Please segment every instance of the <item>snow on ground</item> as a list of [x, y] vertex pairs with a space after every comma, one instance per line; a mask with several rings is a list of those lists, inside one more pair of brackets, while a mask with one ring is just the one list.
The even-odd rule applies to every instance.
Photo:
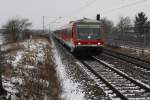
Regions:
[[[18, 64], [21, 59], [22, 59], [23, 51], [21, 51], [17, 52], [17, 53], [14, 61], [10, 62], [12, 63], [12, 66], [17, 67]], [[8, 60], [8, 62], [9, 62], [9, 61]]]
[[[121, 71], [120, 70], [113, 67], [114, 65], [108, 63], [108, 62], [101, 60], [100, 61], [102, 62], [109, 66], [110, 66], [114, 69], [123, 74], [126, 76], [130, 76], [129, 75]], [[150, 86], [149, 85], [144, 83], [141, 81], [137, 79], [135, 79], [132, 77], [130, 77], [131, 79], [143, 85], [148, 88], [150, 88]], [[136, 66], [135, 65], [135, 67], [136, 67]]]
[[6, 99], [7, 97], [7, 99], [11, 97], [11, 100], [16, 100], [16, 94], [19, 92], [16, 86], [15, 87], [15, 83], [23, 84], [22, 83], [22, 79], [20, 78], [14, 78], [16, 77], [11, 78], [7, 78], [3, 76], [3, 85], [4, 89], [8, 92], [7, 95]]
[[5, 90], [9, 91], [9, 93], [18, 93], [18, 90], [14, 87], [14, 83], [13, 85], [10, 81], [5, 81], [7, 80], [3, 81], [3, 83]]
[[[20, 67], [24, 68], [25, 69], [32, 69], [36, 67], [37, 66], [33, 66], [28, 63], [24, 64], [21, 64], [25, 61], [24, 60], [25, 55], [29, 53], [29, 52], [33, 52], [32, 55], [34, 56], [26, 58], [29, 59], [33, 59], [33, 61], [37, 63], [37, 62], [42, 61], [40, 62], [44, 61], [44, 55], [45, 53], [42, 46], [46, 46], [44, 45], [43, 45], [42, 41], [40, 41], [36, 42], [31, 40], [27, 40], [21, 43], [25, 48], [22, 50], [18, 50], [15, 55], [14, 55], [11, 57], [9, 57], [14, 59], [7, 59], [7, 63], [8, 63], [15, 68]], [[13, 97], [16, 95], [13, 95], [19, 92], [15, 84], [17, 84], [22, 85], [24, 81], [25, 80], [20, 77], [10, 77], [12, 78], [3, 77], [3, 84], [4, 88], [8, 91], [8, 95], [11, 95], [11, 98], [15, 98], [11, 100], [15, 100], [17, 98]], [[5, 46], [1, 48], [3, 50], [1, 51], [6, 51], [11, 48], [12, 48], [11, 45], [7, 45], [5, 48]], [[28, 74], [25, 70], [25, 75], [28, 75], [29, 73]]]
[[[48, 41], [43, 39], [30, 39], [26, 40], [17, 44], [17, 48], [19, 45], [19, 49], [12, 49], [10, 48], [15, 48], [11, 45], [4, 46], [1, 48], [2, 52], [4, 50], [9, 52], [6, 52], [5, 54], [5, 58], [4, 62], [7, 64], [5, 68], [7, 68], [6, 71], [6, 72], [2, 78], [4, 87], [7, 91], [8, 93], [7, 97], [11, 97], [11, 100], [18, 100], [16, 97], [16, 95], [20, 95], [24, 96], [24, 94], [18, 94], [24, 92], [27, 96], [22, 100], [27, 100], [30, 98], [27, 98], [31, 95], [32, 96], [30, 99], [35, 99], [35, 95], [36, 94], [36, 96], [39, 92], [42, 93], [37, 96], [40, 96], [36, 98], [36, 100], [42, 100], [39, 98], [47, 98], [47, 100], [54, 96], [54, 97], [57, 96], [57, 88], [56, 83], [55, 83], [57, 79], [56, 79], [55, 75], [53, 76], [54, 71], [53, 73], [52, 59], [51, 61], [47, 61], [51, 59], [50, 47]], [[29, 96], [26, 92], [29, 91], [29, 93], [30, 94]], [[52, 88], [51, 90], [51, 86], [53, 85], [54, 89]], [[9, 50], [7, 49], [11, 49], [11, 51], [7, 51]], [[34, 95], [31, 94], [30, 93], [35, 93]], [[41, 96], [45, 95], [44, 96], [44, 97]], [[52, 82], [50, 81], [53, 80]], [[50, 95], [52, 94], [53, 96]]]
[[35, 41], [27, 40], [24, 42], [23, 41], [23, 45], [26, 47], [24, 48], [28, 48], [30, 52], [31, 51], [35, 51], [36, 49], [35, 57], [36, 57], [35, 61], [36, 59], [36, 62], [43, 62], [44, 61], [45, 53], [43, 49], [44, 48], [46, 48], [46, 43], [45, 43], [41, 41], [36, 41], [36, 43], [33, 42]]
[[34, 69], [35, 67], [36, 66], [26, 65], [23, 67], [26, 69]]
[[[34, 52], [28, 56], [32, 55], [33, 56], [28, 58], [31, 60], [32, 59], [33, 61], [38, 63], [39, 62], [43, 62], [45, 60], [44, 56], [45, 58], [45, 53], [43, 49], [44, 48], [46, 48], [46, 44], [41, 41], [36, 42], [31, 40], [27, 40], [21, 43], [21, 45], [23, 45], [25, 47], [24, 50], [21, 50], [17, 51], [16, 55], [14, 55], [13, 60], [9, 59], [6, 61], [9, 63], [13, 66], [16, 67], [21, 63], [22, 63], [21, 61], [23, 60], [25, 55], [30, 52]], [[27, 68], [33, 68], [33, 66], [31, 65], [23, 65], [22, 67], [24, 68], [24, 66]], [[3, 50], [3, 48], [7, 49], [5, 50], [6, 52], [8, 48], [7, 47], [11, 48], [11, 45], [9, 45], [5, 47], [2, 47]]]
[[55, 62], [57, 65], [57, 70], [58, 76], [60, 79], [62, 83], [61, 82], [62, 88], [62, 93], [61, 98], [64, 100], [85, 100], [84, 96], [86, 95], [82, 92], [82, 90], [78, 88], [79, 84], [80, 83], [74, 83], [67, 75], [65, 70], [66, 70], [63, 64], [62, 63], [61, 59], [59, 55], [58, 51], [57, 51], [53, 41], [52, 39], [52, 45], [54, 49], [53, 51], [54, 55]]
[[[116, 94], [112, 94], [112, 90], [108, 89], [110, 88], [108, 87], [107, 86], [108, 90], [106, 90], [106, 86], [105, 83], [104, 83], [99, 79], [97, 79], [97, 77], [87, 69], [84, 68], [84, 65], [79, 62], [75, 62], [84, 69], [88, 76], [92, 78], [93, 80], [94, 78], [94, 80], [99, 87], [103, 89], [103, 90], [106, 94], [106, 96], [107, 96], [112, 100], [122, 100], [120, 98], [116, 98], [115, 95]], [[111, 66], [113, 66], [112, 64]], [[108, 63], [107, 62], [107, 64], [108, 64]], [[104, 86], [105, 86], [105, 87], [104, 88]], [[114, 97], [115, 97], [115, 98], [114, 99]]]

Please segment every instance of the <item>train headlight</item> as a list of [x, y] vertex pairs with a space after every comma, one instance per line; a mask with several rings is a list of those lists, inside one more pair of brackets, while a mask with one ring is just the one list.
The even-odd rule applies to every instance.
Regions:
[[78, 45], [81, 45], [80, 41], [79, 43], [78, 41]]
[[102, 44], [98, 42], [98, 45], [100, 45]]

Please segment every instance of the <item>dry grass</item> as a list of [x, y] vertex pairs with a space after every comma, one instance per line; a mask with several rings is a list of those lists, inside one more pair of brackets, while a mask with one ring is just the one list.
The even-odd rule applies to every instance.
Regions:
[[[43, 46], [46, 42], [46, 46], [44, 47], [43, 48], [45, 54], [44, 58], [45, 58], [43, 62], [36, 62], [32, 59], [34, 58], [36, 53], [34, 51], [26, 50], [26, 53], [23, 54], [23, 57], [21, 61], [19, 61], [19, 63], [14, 69], [14, 66], [5, 60], [8, 60], [9, 58], [10, 61], [15, 59], [14, 57], [18, 51], [19, 50], [24, 50], [24, 49], [23, 45], [20, 45], [20, 43], [14, 44], [13, 42], [12, 48], [9, 48], [5, 54], [5, 59], [3, 60], [4, 64], [5, 72], [3, 75], [9, 79], [13, 78], [11, 77], [21, 78], [23, 82], [22, 84], [17, 83], [13, 83], [19, 92], [16, 95], [18, 99], [24, 99], [26, 100], [31, 99], [38, 100], [42, 100], [45, 98], [53, 100], [59, 100], [60, 88], [59, 81], [58, 81], [55, 69], [55, 64], [53, 63], [51, 49], [51, 45], [49, 42], [48, 38], [42, 37], [36, 37], [31, 40], [34, 40], [35, 42], [39, 41], [43, 41]], [[28, 68], [22, 67], [25, 65], [30, 65], [35, 67], [33, 68]]]

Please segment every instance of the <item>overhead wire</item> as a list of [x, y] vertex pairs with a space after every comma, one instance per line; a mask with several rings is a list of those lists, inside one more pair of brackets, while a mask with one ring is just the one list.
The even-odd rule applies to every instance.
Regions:
[[[124, 5], [120, 7], [114, 8], [107, 11], [104, 11], [103, 14], [107, 14], [111, 12], [112, 12], [125, 8], [132, 6], [134, 6], [141, 3], [148, 1], [146, 0], [140, 0], [135, 2], [134, 2]], [[98, 0], [93, 0], [89, 2], [88, 1], [90, 0], [86, 1], [86, 4], [82, 7], [72, 12], [74, 14], [78, 13], [79, 14], [80, 13], [87, 8], [96, 2]], [[68, 16], [68, 17], [72, 17], [73, 15], [72, 16]]]
[[94, 0], [90, 1], [89, 0], [85, 2], [86, 4], [84, 6], [77, 9], [73, 11], [72, 10], [72, 14], [77, 14], [78, 13], [79, 14], [80, 13], [87, 8], [96, 2], [98, 0]]
[[103, 14], [105, 14], [119, 10], [125, 8], [132, 6], [134, 6], [138, 4], [146, 2], [148, 0], [141, 0], [134, 2], [124, 5], [120, 7], [114, 8], [107, 11], [104, 11]]
[[[71, 17], [70, 18], [74, 16], [78, 13], [78, 14], [82, 12], [82, 11], [86, 9], [90, 6], [94, 4], [97, 0], [89, 0], [91, 1], [87, 0], [84, 2], [87, 3], [83, 6], [71, 12], [72, 14], [69, 16], [66, 16], [67, 20], [69, 18], [67, 17]], [[111, 12], [114, 12], [121, 9], [129, 7], [134, 6], [138, 4], [146, 2], [148, 0], [138, 0], [138, 1], [127, 4], [120, 7], [114, 8], [103, 12], [102, 14], [107, 14]]]
[[[79, 7], [81, 8], [74, 10], [76, 11], [72, 11], [72, 14], [74, 14], [79, 13], [87, 8], [97, 1], [98, 0], [91, 0], [93, 1], [89, 0], [91, 1], [87, 0], [84, 2], [86, 3], [83, 7]], [[50, 23], [57, 23], [55, 22], [59, 19], [56, 18], [63, 19], [61, 18], [66, 18], [64, 17], [60, 16], [62, 17], [52, 17], [50, 18], [55, 18], [57, 19], [55, 19]], [[69, 18], [67, 17], [72, 17], [73, 15], [69, 15], [71, 16], [66, 16], [67, 20]], [[60, 23], [60, 22], [59, 21], [59, 23]], [[48, 23], [48, 25], [49, 25], [49, 24]]]
[[70, 15], [61, 17], [65, 19], [63, 20], [66, 20], [68, 22], [67, 20], [70, 19], [76, 20], [75, 14], [76, 15], [80, 13], [87, 8], [96, 2], [98, 0], [86, 0], [85, 3], [85, 5], [75, 10], [70, 12]]

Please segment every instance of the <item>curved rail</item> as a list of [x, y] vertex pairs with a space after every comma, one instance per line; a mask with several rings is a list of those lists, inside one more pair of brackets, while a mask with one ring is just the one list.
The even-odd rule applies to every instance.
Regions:
[[[89, 64], [82, 59], [76, 57], [83, 65], [87, 67], [87, 69], [91, 71], [95, 76], [105, 83], [106, 86], [113, 91], [114, 95], [115, 93], [117, 97], [123, 100], [136, 100], [134, 99], [142, 100], [146, 100], [143, 98], [150, 99], [150, 87], [145, 84], [130, 77], [124, 73], [113, 67], [98, 59], [99, 58], [91, 57], [91, 59], [92, 59], [98, 63], [99, 63], [99, 67], [102, 66], [103, 66], [105, 67], [101, 69], [100, 72], [99, 72], [93, 68], [94, 64], [92, 65]], [[133, 97], [133, 95], [137, 96], [138, 97]]]
[[[99, 66], [103, 65], [104, 66], [103, 71], [99, 72], [93, 69], [92, 65], [89, 64], [84, 61], [85, 60], [79, 59], [80, 60], [82, 64], [88, 68], [95, 76], [103, 81], [117, 96], [123, 100], [128, 100], [133, 99], [132, 95], [137, 95], [136, 99], [143, 98], [145, 98], [141, 96], [141, 94], [147, 94], [143, 96], [145, 96], [146, 99], [147, 96], [150, 100], [150, 87], [147, 85], [130, 77], [124, 73], [117, 69], [113, 67], [108, 65], [104, 62], [95, 57], [92, 57], [93, 61], [95, 61], [101, 65]], [[122, 87], [120, 89], [120, 86], [124, 86]], [[130, 91], [126, 93], [125, 91]], [[130, 89], [131, 87], [131, 91]], [[127, 89], [129, 90], [126, 90]], [[135, 92], [132, 92], [133, 91]]]
[[124, 100], [129, 100], [122, 94], [112, 85], [101, 75], [96, 72], [96, 71], [92, 69], [92, 67], [80, 60], [82, 64], [88, 68], [94, 75], [100, 79], [112, 90], [114, 91], [112, 92], [115, 92], [117, 96], [123, 99]]
[[122, 60], [130, 63], [143, 68], [149, 70], [150, 70], [150, 61], [143, 60], [132, 56], [126, 55], [118, 52], [112, 51], [114, 50], [104, 49], [104, 53], [106, 54], [114, 57]]

